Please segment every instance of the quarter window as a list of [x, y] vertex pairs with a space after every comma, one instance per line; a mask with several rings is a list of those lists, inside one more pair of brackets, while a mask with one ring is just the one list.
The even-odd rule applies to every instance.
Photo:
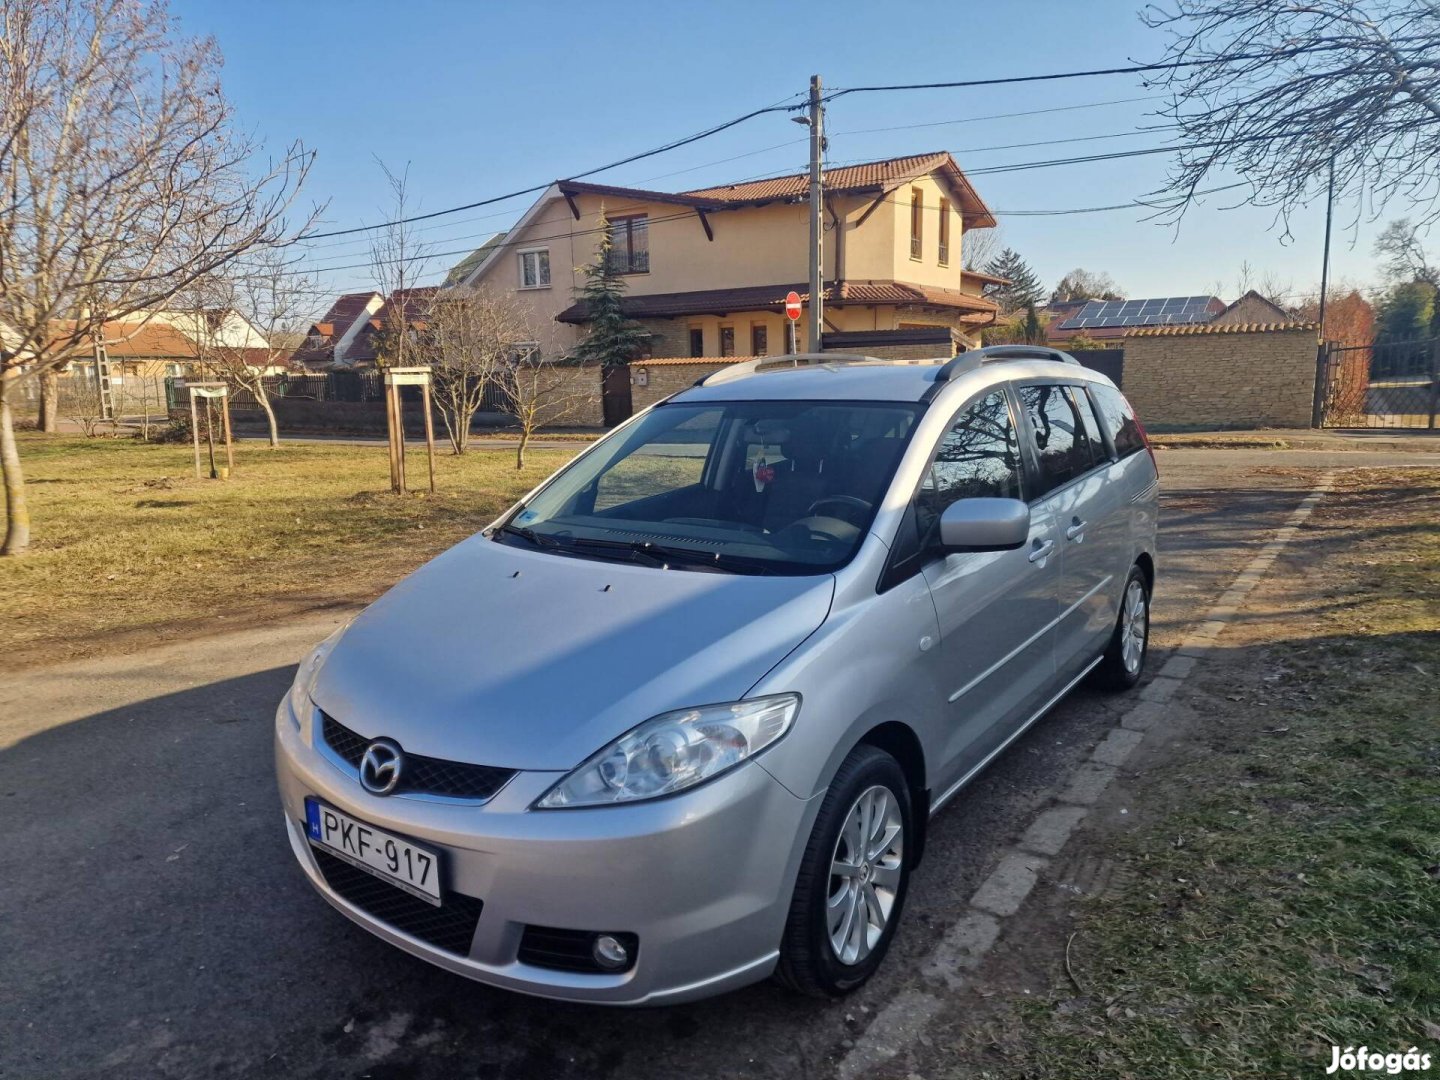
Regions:
[[947, 507], [959, 499], [978, 497], [1022, 498], [1020, 457], [1018, 439], [1005, 395], [997, 391], [970, 407], [960, 416], [942, 441], [916, 501], [917, 521], [923, 546], [932, 539], [940, 517]]
[[1086, 397], [1085, 387], [1081, 386], [1069, 386], [1068, 391], [1074, 408], [1082, 424], [1081, 432], [1088, 447], [1092, 466], [1102, 464], [1108, 461], [1108, 455], [1093, 412]]
[[548, 249], [538, 249], [519, 253], [520, 267], [520, 288], [538, 288], [549, 287], [551, 283], [550, 263]]
[[1088, 389], [1101, 424], [1109, 434], [1117, 456], [1122, 458], [1145, 448], [1144, 440], [1132, 409], [1121, 392], [1107, 385], [1099, 384], [1090, 384]]
[[1023, 386], [1020, 390], [1021, 403], [1028, 417], [1041, 474], [1034, 496], [1042, 496], [1088, 471], [1092, 464], [1090, 449], [1083, 428], [1066, 388], [1058, 385]]
[[648, 219], [646, 215], [612, 218], [609, 223], [611, 245], [608, 260], [612, 272], [622, 274], [649, 273], [648, 234]]

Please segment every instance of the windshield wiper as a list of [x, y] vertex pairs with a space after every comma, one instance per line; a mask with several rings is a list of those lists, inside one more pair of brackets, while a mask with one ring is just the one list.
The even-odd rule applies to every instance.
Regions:
[[537, 548], [542, 549], [550, 549], [562, 547], [560, 542], [550, 537], [536, 532], [532, 529], [507, 523], [499, 527], [498, 532], [503, 534], [517, 536], [527, 541]]
[[612, 549], [618, 551], [627, 550], [634, 556], [641, 556], [649, 564], [658, 566], [679, 565], [697, 569], [711, 569], [721, 572], [752, 574], [763, 574], [769, 572], [766, 568], [753, 562], [717, 552], [659, 545], [649, 541], [619, 541], [585, 538], [570, 538], [574, 545]]

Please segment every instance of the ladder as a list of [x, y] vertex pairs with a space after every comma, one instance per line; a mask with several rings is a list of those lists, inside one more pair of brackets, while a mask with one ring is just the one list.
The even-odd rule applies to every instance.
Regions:
[[103, 420], [115, 421], [110, 365], [107, 348], [102, 341], [97, 341], [94, 349], [100, 413]]

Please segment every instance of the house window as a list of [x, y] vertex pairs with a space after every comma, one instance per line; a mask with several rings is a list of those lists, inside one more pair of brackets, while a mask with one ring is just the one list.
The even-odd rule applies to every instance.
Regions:
[[733, 326], [720, 326], [720, 355], [723, 357], [735, 356], [735, 330]]
[[940, 214], [938, 240], [938, 261], [940, 266], [949, 266], [949, 246], [951, 222], [951, 206], [947, 199], [941, 198], [939, 205]]
[[689, 330], [689, 355], [692, 357], [702, 357], [705, 355], [704, 350], [704, 339], [703, 328], [699, 327], [691, 327]]
[[515, 342], [509, 345], [509, 359], [511, 363], [530, 363], [536, 361], [540, 358], [540, 343], [533, 341]]
[[614, 218], [610, 220], [610, 230], [611, 248], [608, 260], [612, 272], [622, 274], [649, 273], [648, 234], [648, 218], [644, 215], [635, 216]]
[[768, 356], [768, 334], [766, 325], [762, 323], [753, 323], [751, 327], [751, 356]]
[[923, 192], [917, 188], [912, 190], [911, 197], [910, 254], [912, 259], [921, 259], [922, 243], [923, 205]]
[[550, 263], [548, 250], [543, 248], [519, 252], [520, 263], [520, 287], [525, 289], [550, 287], [551, 283]]

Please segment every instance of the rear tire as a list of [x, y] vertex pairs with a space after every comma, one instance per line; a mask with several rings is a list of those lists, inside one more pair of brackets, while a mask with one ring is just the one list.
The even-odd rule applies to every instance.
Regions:
[[826, 793], [802, 859], [780, 951], [776, 979], [791, 990], [812, 996], [833, 998], [848, 994], [868, 980], [883, 960], [900, 921], [914, 852], [918, 850], [910, 791], [901, 767], [893, 757], [876, 747], [861, 744], [845, 759]]
[[1121, 691], [1133, 688], [1141, 679], [1148, 654], [1148, 636], [1150, 620], [1150, 588], [1145, 574], [1138, 565], [1132, 568], [1126, 582], [1121, 604], [1111, 639], [1095, 672], [1095, 682], [1106, 690]]

